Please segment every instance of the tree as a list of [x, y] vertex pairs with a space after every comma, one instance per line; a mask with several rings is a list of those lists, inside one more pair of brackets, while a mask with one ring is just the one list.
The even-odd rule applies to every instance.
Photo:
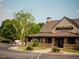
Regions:
[[45, 23], [39, 23], [38, 24], [40, 27], [41, 29], [44, 24]]
[[31, 34], [35, 34], [39, 32], [40, 32], [41, 29], [44, 23], [32, 23], [30, 24], [29, 25], [29, 29], [28, 34], [30, 35]]
[[29, 26], [32, 22], [33, 24], [35, 19], [30, 12], [26, 12], [21, 10], [21, 12], [20, 10], [17, 14], [16, 12], [15, 19], [19, 22], [20, 26], [20, 30], [19, 33], [20, 39], [24, 39], [24, 38], [27, 34], [28, 36]]
[[6, 39], [7, 40], [13, 41], [17, 39], [21, 39], [22, 40], [26, 38], [24, 37], [30, 34], [34, 34], [39, 32], [43, 24], [44, 23], [40, 23], [36, 24], [35, 21], [35, 19], [33, 15], [29, 12], [21, 11], [20, 11], [16, 13], [14, 19], [5, 19], [5, 21], [3, 21], [1, 26], [0, 29], [0, 33], [1, 31], [0, 36]]
[[18, 24], [16, 20], [12, 19], [13, 20], [7, 19], [6, 20], [2, 22], [1, 28], [0, 32], [2, 33], [0, 33], [1, 37], [5, 38], [5, 40], [8, 40], [12, 42], [17, 39], [18, 39], [18, 33], [15, 27], [14, 26], [18, 27]]
[[30, 25], [29, 23], [29, 28], [30, 26], [28, 33], [29, 35], [32, 34], [38, 33], [40, 30], [41, 29], [39, 25], [35, 23], [31, 23]]

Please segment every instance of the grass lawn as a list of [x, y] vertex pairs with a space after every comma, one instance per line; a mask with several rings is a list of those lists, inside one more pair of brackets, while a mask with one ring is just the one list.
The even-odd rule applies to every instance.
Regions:
[[75, 53], [79, 53], [79, 50], [70, 49], [62, 48], [61, 51], [63, 51]]

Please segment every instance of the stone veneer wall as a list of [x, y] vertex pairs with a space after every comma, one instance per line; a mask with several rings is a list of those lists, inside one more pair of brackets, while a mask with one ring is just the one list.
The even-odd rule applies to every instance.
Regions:
[[[40, 38], [40, 46], [42, 47], [51, 48], [55, 47], [55, 38], [52, 38], [52, 43], [46, 43], [45, 40], [47, 39], [43, 38]], [[79, 38], [76, 38], [76, 44], [67, 44], [67, 38], [64, 38], [64, 41], [63, 48], [70, 48], [74, 49], [75, 48], [79, 48]], [[27, 37], [26, 44], [28, 40], [28, 39]]]
[[75, 49], [79, 49], [79, 38], [76, 38], [76, 44], [67, 44], [67, 40], [66, 42], [67, 39], [65, 39], [64, 49], [65, 48], [70, 48]]
[[47, 39], [43, 38], [40, 38], [40, 46], [43, 47], [48, 48], [52, 48], [52, 43], [46, 43], [45, 40]]
[[64, 44], [64, 48], [70, 48], [75, 49], [79, 49], [79, 44]]

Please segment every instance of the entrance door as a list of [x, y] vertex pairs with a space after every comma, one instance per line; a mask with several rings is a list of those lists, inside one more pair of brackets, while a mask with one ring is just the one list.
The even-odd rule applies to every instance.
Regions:
[[55, 46], [62, 48], [63, 48], [64, 40], [64, 38], [56, 38], [55, 41]]

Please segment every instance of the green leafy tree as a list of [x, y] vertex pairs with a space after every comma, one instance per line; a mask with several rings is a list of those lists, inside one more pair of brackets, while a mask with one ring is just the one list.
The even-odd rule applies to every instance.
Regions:
[[28, 35], [29, 28], [31, 28], [29, 26], [32, 22], [33, 24], [35, 19], [30, 12], [20, 11], [17, 13], [16, 12], [15, 19], [19, 22], [20, 26], [20, 31], [18, 31], [19, 33], [20, 40], [21, 38], [23, 40], [26, 35]]
[[[0, 31], [1, 33], [0, 33], [1, 38], [5, 38], [4, 40], [10, 40], [10, 41], [13, 41], [17, 39], [22, 39], [22, 40], [25, 39], [25, 36], [30, 34], [35, 34], [35, 33], [38, 33], [40, 31], [41, 27], [42, 27], [43, 23], [38, 23], [36, 25], [34, 16], [29, 12], [28, 11], [25, 12], [25, 11], [20, 11], [16, 13], [14, 19], [11, 20], [10, 19], [5, 19], [5, 21], [2, 22], [2, 25], [1, 24]], [[3, 39], [2, 40], [3, 40]]]
[[41, 29], [44, 23], [36, 23], [38, 24], [34, 23], [30, 23], [29, 25], [29, 29], [28, 34], [34, 34], [40, 32]]
[[44, 24], [45, 23], [39, 23], [38, 24], [40, 27], [41, 29]]
[[0, 32], [1, 31], [0, 35], [2, 35], [0, 36], [6, 39], [4, 40], [8, 40], [13, 42], [14, 40], [18, 39], [18, 33], [15, 27], [15, 26], [18, 27], [18, 25], [17, 21], [13, 19], [14, 20], [7, 19], [6, 20], [2, 22], [1, 28]]
[[28, 33], [29, 34], [34, 34], [39, 32], [41, 28], [40, 27], [39, 25], [35, 23], [31, 23], [30, 25], [29, 23], [29, 28], [30, 26]]

